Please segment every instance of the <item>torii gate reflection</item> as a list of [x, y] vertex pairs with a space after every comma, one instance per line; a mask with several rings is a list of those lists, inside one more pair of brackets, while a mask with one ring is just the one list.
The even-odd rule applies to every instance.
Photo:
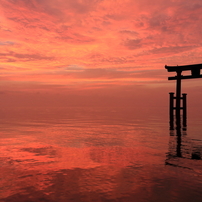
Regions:
[[[170, 93], [170, 129], [173, 130], [174, 128], [174, 111], [175, 109], [176, 123], [177, 128], [181, 128], [180, 113], [181, 108], [183, 111], [183, 125], [184, 129], [186, 128], [187, 124], [187, 117], [186, 106], [187, 108], [186, 100], [186, 96], [185, 92], [181, 98], [181, 80], [184, 79], [202, 78], [202, 74], [201, 76], [200, 71], [202, 68], [202, 64], [191, 64], [193, 65], [175, 66], [169, 66], [165, 65], [165, 69], [166, 68], [168, 72], [176, 72], [177, 74], [176, 76], [172, 77], [168, 77], [168, 80], [176, 80], [176, 95], [175, 97], [173, 92]], [[191, 75], [189, 75], [183, 76], [182, 73], [184, 71], [191, 71]], [[174, 99], [176, 99], [175, 108], [174, 105]], [[181, 107], [181, 100], [183, 100], [183, 104]]]

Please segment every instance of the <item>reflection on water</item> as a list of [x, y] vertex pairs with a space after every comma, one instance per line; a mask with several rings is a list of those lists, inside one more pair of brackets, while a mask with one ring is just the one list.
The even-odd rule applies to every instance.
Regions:
[[166, 164], [167, 165], [169, 165], [191, 169], [201, 174], [202, 172], [201, 161], [192, 161], [195, 160], [201, 160], [202, 158], [202, 138], [200, 139], [194, 139], [190, 138], [187, 134], [187, 132], [184, 127], [182, 131], [181, 128], [176, 128], [176, 130], [171, 130], [170, 132], [169, 151], [167, 155]]
[[169, 135], [167, 120], [162, 114], [146, 112], [140, 114], [136, 109], [70, 109], [43, 109], [31, 111], [18, 109], [3, 111], [1, 116], [0, 141], [0, 201], [10, 202], [23, 201], [46, 201], [50, 202], [83, 201], [136, 201], [140, 202], [145, 201], [159, 202], [163, 201], [180, 202], [194, 201], [199, 202], [202, 198], [202, 163], [201, 158], [202, 138], [193, 139], [191, 133], [184, 131], [179, 138], [175, 130]]

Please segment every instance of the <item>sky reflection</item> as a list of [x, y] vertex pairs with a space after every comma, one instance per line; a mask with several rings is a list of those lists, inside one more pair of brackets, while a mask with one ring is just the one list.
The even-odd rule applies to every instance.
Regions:
[[[3, 122], [1, 131], [0, 182], [1, 191], [0, 196], [3, 201], [72, 201], [134, 201], [134, 199], [140, 201], [190, 201], [193, 196], [196, 202], [200, 201], [202, 184], [201, 161], [179, 158], [171, 158], [168, 160], [174, 162], [178, 165], [185, 164], [194, 166], [194, 169], [186, 169], [182, 166], [174, 166], [166, 163], [169, 154], [175, 151], [175, 135], [169, 137], [168, 126], [156, 117], [147, 126], [140, 121], [133, 123], [134, 119], [131, 121], [123, 121], [117, 115], [117, 119], [100, 119], [107, 116], [101, 115], [96, 119], [85, 118], [85, 112], [78, 121], [67, 119], [65, 124], [65, 116], [56, 123], [48, 119], [44, 122], [39, 119], [32, 122], [29, 118], [26, 122], [22, 122], [11, 125]], [[186, 142], [185, 135], [182, 141]], [[159, 125], [155, 122], [159, 120]]]

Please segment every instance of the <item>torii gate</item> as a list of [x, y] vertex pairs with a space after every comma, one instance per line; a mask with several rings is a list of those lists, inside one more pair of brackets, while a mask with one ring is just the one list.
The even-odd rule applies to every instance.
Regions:
[[[202, 64], [191, 64], [193, 65], [175, 66], [169, 66], [165, 65], [165, 70], [166, 68], [168, 72], [176, 72], [177, 74], [176, 76], [172, 77], [168, 77], [168, 80], [177, 80], [176, 83], [176, 97], [174, 97], [174, 93], [169, 93], [170, 95], [170, 128], [173, 129], [173, 111], [176, 110], [176, 123], [177, 127], [180, 127], [180, 110], [183, 109], [183, 126], [186, 127], [186, 95], [188, 94], [183, 94], [182, 93], [183, 97], [181, 97], [181, 80], [184, 79], [202, 78], [202, 74], [201, 76], [200, 71], [202, 68]], [[191, 75], [187, 75], [183, 76], [182, 73], [184, 71], [191, 71]], [[176, 104], [174, 108], [173, 100], [176, 99]], [[181, 108], [181, 101], [180, 103], [181, 98], [183, 101], [183, 105]]]

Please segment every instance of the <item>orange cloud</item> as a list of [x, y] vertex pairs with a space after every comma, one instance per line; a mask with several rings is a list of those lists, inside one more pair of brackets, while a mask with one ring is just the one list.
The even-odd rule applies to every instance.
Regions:
[[21, 82], [20, 86], [24, 81], [24, 86], [29, 83], [33, 85], [39, 83], [45, 86], [51, 85], [66, 86], [85, 84], [93, 87], [102, 83], [108, 84], [115, 83], [118, 85], [127, 85], [131, 82], [144, 84], [153, 83], [157, 84], [166, 82], [167, 76], [163, 66], [166, 64], [178, 64], [201, 63], [201, 19], [202, 4], [199, 0], [194, 0], [190, 2], [178, 1], [165, 1], [159, 0], [151, 3], [149, 0], [134, 1], [130, 0], [119, 1], [105, 0], [89, 0], [85, 1], [71, 0], [32, 0], [28, 1], [20, 0], [2, 0], [0, 8], [2, 12], [0, 25], [1, 35], [0, 45], [1, 75], [1, 81], [10, 81], [0, 85], [11, 85], [12, 82]]

